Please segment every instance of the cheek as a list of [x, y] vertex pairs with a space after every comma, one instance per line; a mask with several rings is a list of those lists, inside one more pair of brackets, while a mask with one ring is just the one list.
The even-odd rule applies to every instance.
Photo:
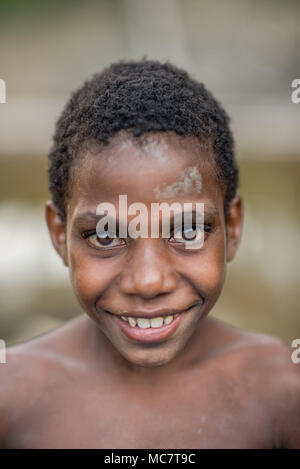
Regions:
[[208, 250], [200, 254], [191, 264], [191, 270], [194, 284], [201, 294], [201, 290], [204, 296], [209, 297], [219, 296], [224, 282], [226, 270], [225, 247], [224, 241], [218, 243], [218, 248]]
[[108, 260], [104, 260], [96, 257], [88, 256], [77, 250], [73, 250], [70, 256], [69, 273], [74, 292], [79, 302], [84, 309], [93, 309], [96, 301], [100, 298], [111, 283], [114, 276]]

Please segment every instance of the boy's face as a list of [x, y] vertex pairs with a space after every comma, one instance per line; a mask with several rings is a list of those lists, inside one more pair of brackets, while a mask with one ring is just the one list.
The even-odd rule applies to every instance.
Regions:
[[[224, 194], [214, 170], [210, 146], [201, 146], [195, 139], [188, 137], [183, 138], [172, 134], [147, 135], [142, 146], [130, 137], [116, 139], [97, 154], [93, 151], [87, 154], [75, 169], [68, 201], [66, 227], [62, 224], [51, 201], [46, 204], [46, 218], [54, 245], [68, 267], [74, 291], [82, 307], [121, 354], [132, 364], [143, 366], [156, 366], [165, 364], [181, 353], [219, 297], [224, 281], [227, 261], [233, 258], [241, 233], [242, 213], [241, 198], [236, 196], [231, 206], [231, 216], [227, 224], [227, 237], [224, 213]], [[118, 221], [119, 194], [127, 194], [127, 207], [136, 202], [142, 202], [151, 214], [151, 203], [179, 203], [183, 207], [183, 202], [204, 203], [204, 239], [203, 247], [190, 250], [178, 235], [178, 230], [168, 238], [98, 238], [96, 231], [97, 220], [87, 216], [88, 211], [94, 216], [99, 202], [109, 202], [115, 206]], [[128, 224], [138, 213], [127, 213]], [[151, 234], [151, 216], [147, 220]], [[189, 231], [184, 239], [197, 232]]]

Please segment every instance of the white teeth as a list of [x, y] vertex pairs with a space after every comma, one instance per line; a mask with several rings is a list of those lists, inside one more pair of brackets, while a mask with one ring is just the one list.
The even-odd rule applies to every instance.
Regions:
[[165, 325], [166, 324], [170, 324], [173, 320], [173, 316], [171, 315], [167, 316], [164, 320]]
[[146, 318], [137, 318], [137, 323], [140, 328], [149, 328], [150, 326], [150, 320]]
[[136, 325], [136, 320], [134, 318], [130, 317], [128, 319], [130, 326], [135, 327]]
[[176, 316], [180, 313], [177, 313], [177, 314], [164, 317], [157, 317], [149, 319], [145, 318], [137, 318], [121, 316], [122, 320], [129, 322], [130, 326], [133, 327], [137, 326], [143, 329], [150, 328], [157, 328], [162, 327], [164, 323], [165, 324], [167, 325], [171, 323]]
[[155, 317], [157, 318], [152, 318], [150, 319], [150, 323], [152, 328], [157, 328], [162, 326], [164, 321], [162, 317]]

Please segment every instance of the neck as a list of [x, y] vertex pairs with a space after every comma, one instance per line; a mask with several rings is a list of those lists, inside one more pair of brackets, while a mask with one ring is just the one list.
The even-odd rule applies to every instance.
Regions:
[[[142, 366], [132, 363], [122, 356], [119, 352], [105, 335], [89, 317], [86, 317], [92, 351], [92, 361], [96, 363], [96, 366], [100, 373], [104, 372], [123, 380], [123, 382], [135, 384], [140, 386], [157, 383], [161, 384], [171, 378], [178, 379], [179, 374], [185, 374], [192, 369], [194, 365], [203, 359], [207, 352], [206, 348], [208, 344], [206, 343], [204, 330], [210, 321], [205, 318], [201, 319], [193, 334], [188, 340], [182, 350], [169, 361], [163, 364], [158, 364], [154, 366]], [[99, 357], [101, 357], [101, 362], [99, 365]]]

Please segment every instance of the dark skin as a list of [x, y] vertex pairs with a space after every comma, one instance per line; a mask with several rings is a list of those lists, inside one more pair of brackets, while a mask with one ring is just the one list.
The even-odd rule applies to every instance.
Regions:
[[[208, 316], [221, 293], [226, 273], [226, 264], [234, 258], [241, 237], [243, 214], [242, 198], [238, 195], [231, 201], [229, 220], [224, 217], [224, 191], [216, 175], [209, 145], [203, 146], [190, 137], [178, 137], [171, 133], [153, 137], [142, 146], [126, 135], [117, 136], [105, 149], [89, 151], [74, 170], [67, 202], [67, 219], [64, 225], [51, 201], [47, 201], [45, 209], [46, 220], [54, 247], [69, 270], [73, 290], [85, 314], [50, 332], [27, 342], [9, 347], [7, 351], [7, 365], [0, 365], [0, 446], [6, 448], [253, 448], [300, 447], [300, 365], [292, 364], [290, 347], [277, 338], [243, 331]], [[203, 248], [196, 250], [187, 250], [174, 238], [115, 239], [113, 246], [99, 245], [95, 236], [84, 239], [81, 234], [96, 228], [96, 221], [78, 220], [78, 216], [89, 211], [95, 213], [98, 202], [105, 201], [117, 204], [119, 194], [128, 194], [128, 204], [138, 201], [150, 207], [151, 202], [157, 202], [157, 187], [162, 195], [159, 202], [204, 202], [205, 220], [211, 227], [205, 232]], [[128, 338], [118, 326], [117, 317], [126, 311], [153, 311], [163, 308], [184, 311], [191, 306], [174, 333], [166, 339], [151, 345]], [[173, 185], [185, 169], [196, 167], [201, 175], [202, 188]]]

